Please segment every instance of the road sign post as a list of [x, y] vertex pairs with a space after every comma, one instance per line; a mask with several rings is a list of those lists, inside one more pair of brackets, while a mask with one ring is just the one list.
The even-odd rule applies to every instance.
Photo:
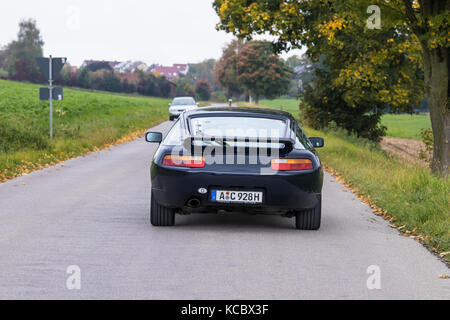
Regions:
[[55, 94], [57, 96], [56, 100], [62, 100], [63, 94], [63, 88], [54, 88], [53, 85], [54, 78], [57, 77], [66, 61], [66, 58], [53, 58], [50, 54], [49, 58], [37, 58], [36, 61], [40, 69], [44, 76], [48, 79], [49, 83], [49, 88], [40, 88], [40, 100], [49, 100], [50, 110], [50, 138], [53, 138], [53, 102]]
[[52, 92], [53, 88], [52, 69], [52, 57], [50, 54], [49, 59], [49, 94], [50, 114], [50, 137], [52, 140], [53, 136], [53, 109], [53, 101]]

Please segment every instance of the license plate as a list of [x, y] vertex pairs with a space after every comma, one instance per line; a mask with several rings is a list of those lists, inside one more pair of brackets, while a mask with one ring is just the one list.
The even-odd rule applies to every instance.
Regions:
[[211, 202], [234, 203], [244, 203], [257, 204], [263, 202], [263, 192], [257, 191], [248, 191], [226, 190], [211, 190]]

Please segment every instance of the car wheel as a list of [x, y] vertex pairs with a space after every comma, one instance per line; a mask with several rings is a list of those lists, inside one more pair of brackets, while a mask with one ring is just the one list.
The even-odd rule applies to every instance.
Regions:
[[297, 229], [306, 230], [317, 230], [320, 228], [321, 220], [321, 196], [320, 199], [318, 203], [314, 208], [297, 212], [296, 215], [296, 227]]
[[173, 121], [173, 117], [170, 116], [169, 119], [169, 121]]
[[175, 223], [175, 213], [174, 209], [169, 208], [159, 205], [154, 198], [153, 194], [152, 192], [151, 199], [151, 204], [150, 221], [153, 226], [173, 226]]

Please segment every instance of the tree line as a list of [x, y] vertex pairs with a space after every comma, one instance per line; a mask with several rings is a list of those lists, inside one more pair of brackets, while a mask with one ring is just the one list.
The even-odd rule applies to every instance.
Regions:
[[[169, 97], [171, 94], [171, 85], [166, 78], [140, 72], [135, 75], [131, 81], [122, 75], [116, 72], [105, 62], [96, 62], [81, 69], [73, 70], [68, 62], [64, 67], [60, 74], [55, 80], [56, 85], [70, 86], [88, 89], [100, 90], [112, 92], [137, 93], [150, 96]], [[43, 48], [44, 42], [34, 19], [20, 21], [17, 39], [6, 45], [0, 52], [0, 67], [8, 73], [3, 78], [19, 81], [26, 81], [34, 83], [46, 83], [46, 80], [39, 70], [35, 58], [43, 56]]]
[[[261, 96], [272, 98], [290, 91], [292, 96], [297, 96], [298, 87], [292, 79], [292, 68], [275, 54], [270, 43], [262, 41], [232, 41], [224, 50], [220, 60], [208, 59], [196, 64], [190, 64], [188, 73], [170, 81], [163, 76], [151, 73], [147, 73], [137, 70], [132, 74], [122, 74], [114, 71], [107, 61], [94, 62], [80, 69], [72, 68], [68, 62], [55, 81], [56, 85], [68, 86], [113, 92], [134, 93], [151, 96], [167, 97], [176, 96], [193, 96], [202, 101], [214, 100], [223, 102], [232, 97], [237, 98], [253, 96], [257, 102]], [[18, 81], [26, 81], [34, 83], [46, 83], [34, 59], [43, 55], [44, 42], [35, 20], [29, 19], [20, 22], [17, 40], [13, 41], [0, 50], [0, 74], [5, 78]], [[291, 58], [291, 63], [297, 60]]]

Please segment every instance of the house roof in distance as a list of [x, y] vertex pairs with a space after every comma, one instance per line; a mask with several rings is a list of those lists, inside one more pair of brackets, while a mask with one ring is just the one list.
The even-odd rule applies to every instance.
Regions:
[[175, 66], [168, 67], [168, 66], [153, 65], [150, 71], [155, 72], [157, 72], [164, 76], [168, 79], [172, 79], [180, 77], [179, 76], [179, 72], [180, 70]]

